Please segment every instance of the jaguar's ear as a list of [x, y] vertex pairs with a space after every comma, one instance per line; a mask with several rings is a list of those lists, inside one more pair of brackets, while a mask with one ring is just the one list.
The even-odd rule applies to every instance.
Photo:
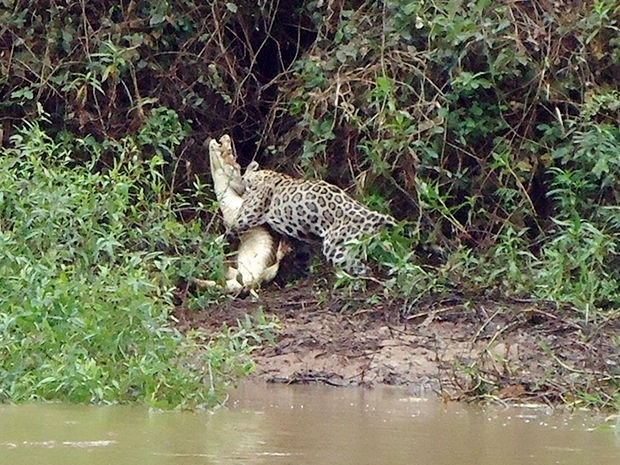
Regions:
[[246, 173], [249, 172], [259, 171], [259, 166], [258, 162], [254, 161], [252, 161], [246, 168]]

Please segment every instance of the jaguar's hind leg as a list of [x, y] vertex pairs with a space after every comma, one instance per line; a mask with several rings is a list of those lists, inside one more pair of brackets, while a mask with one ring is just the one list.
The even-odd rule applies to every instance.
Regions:
[[351, 246], [346, 243], [349, 241], [342, 238], [333, 238], [328, 235], [323, 239], [323, 253], [327, 260], [331, 262], [335, 266], [342, 269], [353, 276], [363, 276], [368, 274], [368, 268]]

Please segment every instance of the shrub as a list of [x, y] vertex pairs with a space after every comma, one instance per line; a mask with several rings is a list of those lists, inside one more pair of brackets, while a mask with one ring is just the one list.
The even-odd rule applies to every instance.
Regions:
[[[327, 178], [337, 183], [355, 183], [361, 193], [370, 191], [390, 200], [392, 211], [418, 228], [408, 247], [436, 248], [445, 261], [433, 274], [450, 277], [454, 286], [478, 295], [481, 289], [500, 289], [508, 295], [531, 295], [573, 305], [590, 321], [593, 309], [614, 311], [619, 303], [611, 290], [620, 283], [617, 248], [618, 236], [618, 154], [620, 149], [618, 75], [620, 48], [617, 33], [620, 7], [612, 1], [593, 1], [559, 7], [531, 2], [479, 2], [369, 2], [358, 5], [345, 1], [330, 20], [311, 4], [307, 7], [317, 26], [318, 38], [282, 83], [283, 104], [272, 111], [281, 112], [283, 105], [295, 122], [292, 131], [290, 119], [283, 122], [288, 130], [274, 133], [275, 152], [297, 154], [297, 160], [307, 173]], [[403, 290], [416, 280], [405, 279]], [[283, 166], [291, 159], [275, 161]]]
[[[97, 171], [93, 163], [81, 165], [74, 162], [72, 148], [84, 149], [92, 140], [55, 141], [36, 123], [29, 123], [12, 136], [13, 147], [3, 150], [0, 160], [0, 400], [19, 402], [33, 399], [104, 403], [137, 401], [164, 408], [210, 405], [219, 400], [228, 382], [251, 368], [246, 357], [256, 344], [249, 341], [245, 346], [228, 342], [249, 337], [231, 330], [204, 345], [197, 335], [183, 336], [170, 325], [174, 286], [198, 270], [210, 270], [208, 264], [222, 261], [222, 252], [218, 243], [201, 229], [198, 221], [181, 225], [174, 210], [175, 203], [166, 188], [161, 171], [164, 160], [157, 153], [142, 161], [137, 141], [129, 137], [114, 145], [117, 150], [112, 168]], [[178, 141], [158, 139], [163, 151], [171, 154]], [[218, 363], [211, 361], [217, 353]]]

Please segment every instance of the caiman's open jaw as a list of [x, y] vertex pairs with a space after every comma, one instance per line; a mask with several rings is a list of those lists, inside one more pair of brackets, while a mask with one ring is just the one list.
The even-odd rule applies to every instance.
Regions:
[[215, 139], [209, 140], [209, 154], [211, 171], [213, 178], [216, 195], [221, 202], [221, 198], [227, 190], [232, 189], [237, 195], [242, 196], [244, 192], [244, 185], [241, 176], [241, 169], [236, 160], [229, 135], [225, 135], [221, 137], [219, 142]]
[[220, 170], [224, 169], [224, 162], [221, 156], [221, 144], [215, 139], [210, 139], [208, 146], [209, 146], [209, 150], [210, 164], [212, 172], [216, 170]]
[[211, 169], [212, 173], [218, 170], [222, 171], [229, 177], [231, 172], [236, 171], [240, 172], [240, 168], [233, 156], [231, 150], [227, 150], [226, 146], [230, 147], [230, 142], [226, 143], [227, 136], [222, 136], [219, 143], [216, 139], [211, 139], [209, 142], [209, 153]]

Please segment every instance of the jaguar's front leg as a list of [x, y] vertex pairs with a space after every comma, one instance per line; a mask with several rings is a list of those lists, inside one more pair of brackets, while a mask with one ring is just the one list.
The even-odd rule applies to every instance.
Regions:
[[243, 201], [236, 216], [236, 220], [231, 227], [239, 234], [246, 231], [251, 228], [263, 225], [266, 221], [267, 213], [269, 209], [272, 196], [272, 191], [268, 188], [253, 189], [249, 188], [245, 192]]
[[225, 233], [226, 238], [230, 240], [236, 236], [240, 236], [252, 228], [260, 226], [264, 224], [263, 216], [260, 212], [260, 208], [256, 208], [256, 201], [249, 197], [244, 199], [236, 215], [235, 219]]

